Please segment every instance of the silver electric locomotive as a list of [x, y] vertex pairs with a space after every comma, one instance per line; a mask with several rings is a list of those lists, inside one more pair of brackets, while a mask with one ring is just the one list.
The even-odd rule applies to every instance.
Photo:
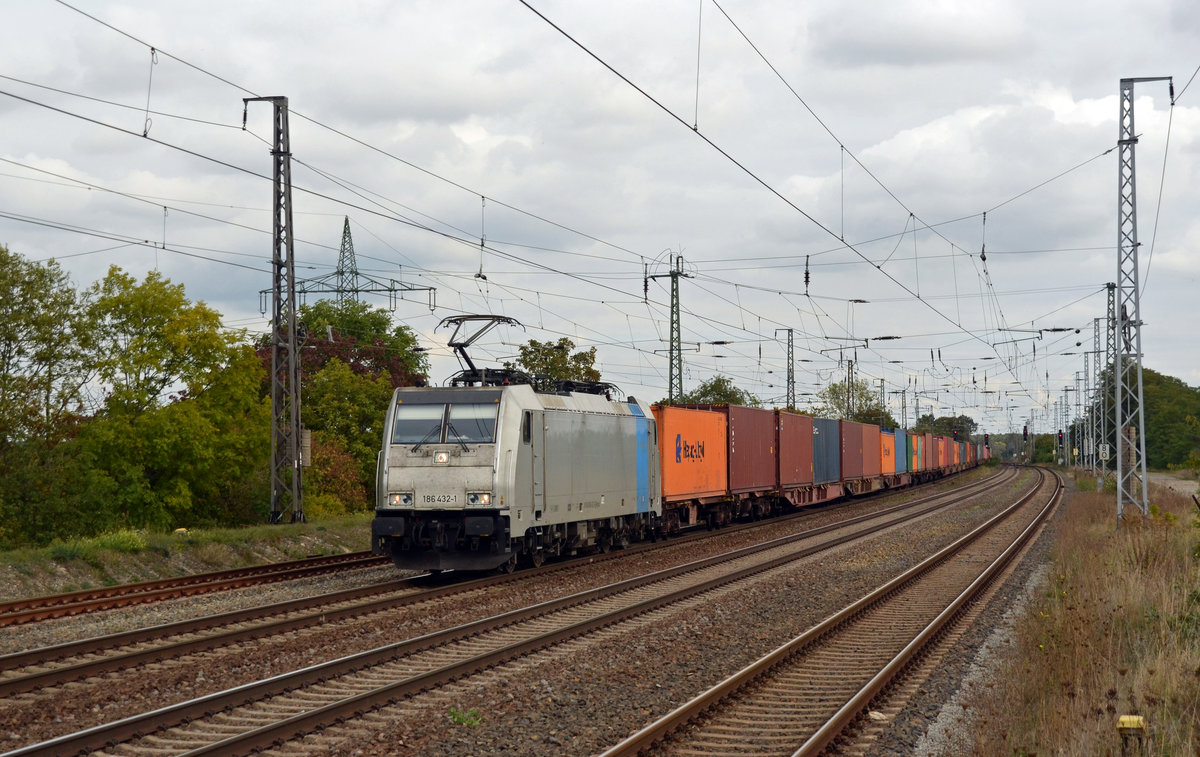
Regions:
[[569, 391], [539, 392], [527, 384], [513, 385], [397, 389], [387, 415], [378, 465], [376, 514], [372, 527], [372, 551], [391, 556], [398, 567], [411, 570], [511, 570], [521, 561], [538, 566], [547, 557], [589, 549], [603, 549], [657, 534], [663, 526], [655, 420], [648, 407], [634, 399], [612, 401], [605, 394]]

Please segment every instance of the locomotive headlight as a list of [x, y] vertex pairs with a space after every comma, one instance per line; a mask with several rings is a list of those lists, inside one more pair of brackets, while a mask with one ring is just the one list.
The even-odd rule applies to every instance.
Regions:
[[434, 455], [434, 464], [444, 464], [448, 463], [449, 457], [449, 452], [445, 451], [437, 451]]
[[491, 492], [471, 492], [467, 494], [467, 504], [473, 506], [485, 506], [490, 505], [491, 499]]
[[413, 494], [410, 492], [404, 492], [400, 493], [392, 493], [389, 497], [389, 503], [394, 506], [407, 506], [411, 507], [413, 504]]

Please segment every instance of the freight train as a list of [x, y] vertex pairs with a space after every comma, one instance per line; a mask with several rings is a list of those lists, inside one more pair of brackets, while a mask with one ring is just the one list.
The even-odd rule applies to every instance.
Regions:
[[378, 457], [376, 514], [372, 526], [372, 551], [390, 556], [399, 568], [417, 571], [514, 569], [519, 563], [539, 565], [547, 558], [592, 550], [606, 551], [633, 541], [666, 537], [693, 526], [717, 527], [740, 517], [762, 517], [787, 509], [932, 479], [973, 466], [989, 456], [987, 448], [945, 437], [754, 407], [649, 405], [630, 397], [624, 401], [611, 400], [611, 386], [601, 384], [589, 391], [537, 391], [530, 383], [509, 384], [507, 379], [479, 385], [397, 389], [386, 416], [383, 444]]

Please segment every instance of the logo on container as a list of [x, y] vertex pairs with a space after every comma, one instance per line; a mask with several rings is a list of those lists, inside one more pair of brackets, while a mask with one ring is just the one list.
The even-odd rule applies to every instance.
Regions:
[[682, 440], [682, 435], [677, 433], [675, 443], [675, 452], [676, 462], [680, 463], [685, 459], [702, 462], [704, 458], [704, 442], [702, 441], [692, 444], [687, 443]]

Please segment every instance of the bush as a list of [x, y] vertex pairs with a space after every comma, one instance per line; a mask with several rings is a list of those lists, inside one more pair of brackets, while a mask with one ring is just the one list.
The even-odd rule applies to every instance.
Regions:
[[149, 544], [144, 531], [122, 530], [114, 532], [103, 534], [90, 540], [96, 548], [128, 554], [136, 554], [145, 550]]
[[324, 493], [310, 494], [304, 498], [304, 510], [305, 518], [311, 521], [326, 520], [343, 516], [347, 514], [348, 510], [341, 500], [332, 494]]
[[54, 539], [49, 546], [49, 554], [52, 560], [59, 562], [68, 562], [74, 560], [81, 559], [85, 553], [82, 544], [76, 540], [65, 541], [60, 539]]

